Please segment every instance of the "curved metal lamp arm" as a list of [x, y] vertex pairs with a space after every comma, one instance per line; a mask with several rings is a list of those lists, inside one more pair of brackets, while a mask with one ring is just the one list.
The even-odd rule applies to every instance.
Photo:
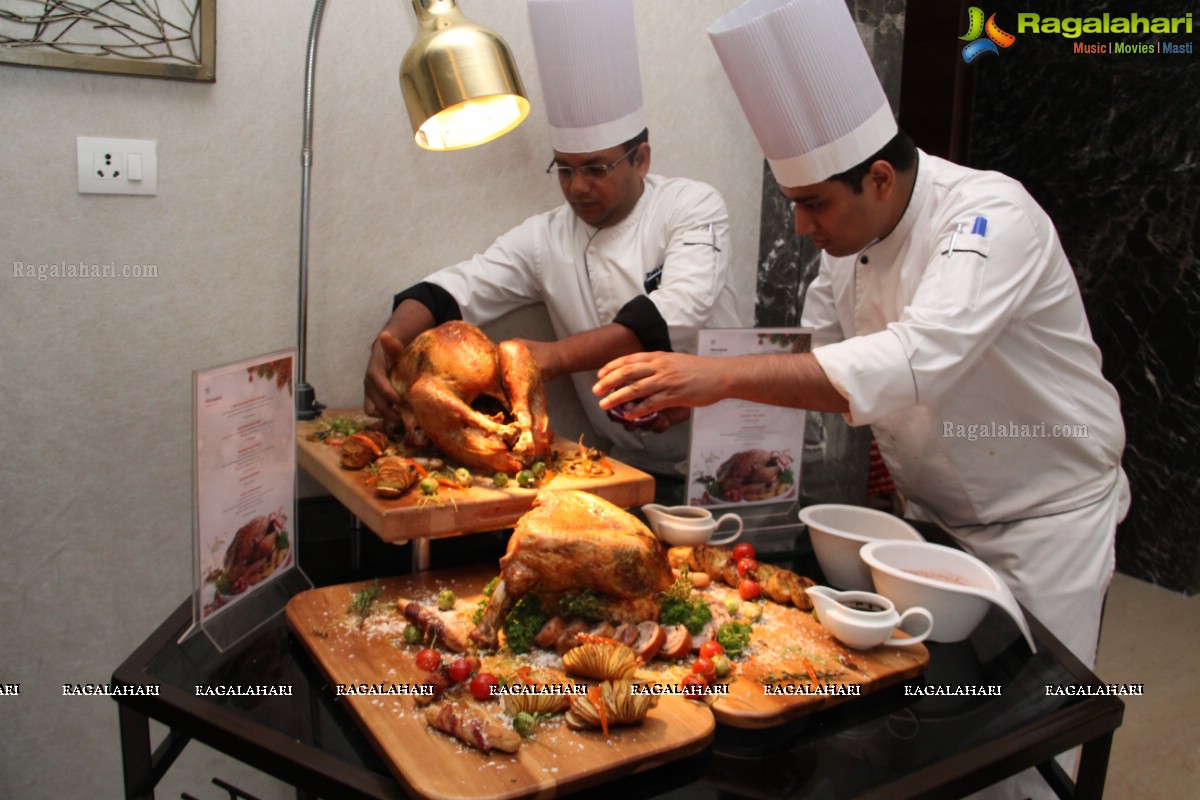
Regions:
[[[481, 144], [514, 129], [527, 115], [530, 107], [510, 51], [498, 34], [471, 22], [457, 10], [455, 0], [411, 0], [422, 29], [428, 28], [406, 55], [400, 81], [417, 142], [429, 149], [446, 150]], [[310, 28], [306, 62], [298, 283], [298, 302], [296, 418], [307, 421], [319, 416], [324, 406], [315, 400], [315, 390], [307, 382], [308, 249], [316, 52], [325, 0], [315, 0]], [[434, 135], [424, 131], [425, 124], [433, 118], [439, 119]], [[442, 112], [465, 109], [465, 113], [452, 113], [447, 121]]]
[[315, 0], [309, 34], [305, 80], [304, 123], [303, 130], [301, 204], [298, 277], [298, 305], [296, 419], [310, 420], [318, 417], [324, 406], [316, 401], [314, 388], [306, 381], [307, 333], [309, 208], [310, 202], [315, 65], [317, 45], [325, 0]]

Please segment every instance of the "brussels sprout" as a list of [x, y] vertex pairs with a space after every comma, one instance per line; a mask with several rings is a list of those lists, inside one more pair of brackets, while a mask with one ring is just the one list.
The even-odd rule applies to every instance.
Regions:
[[529, 736], [533, 731], [537, 725], [538, 720], [536, 716], [528, 712], [523, 711], [517, 713], [513, 719], [513, 730], [523, 737]]

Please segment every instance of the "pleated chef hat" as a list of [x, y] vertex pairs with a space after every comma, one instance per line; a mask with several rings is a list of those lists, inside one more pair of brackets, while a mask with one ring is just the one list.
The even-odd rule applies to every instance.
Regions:
[[632, 0], [529, 0], [528, 7], [533, 41], [554, 150], [568, 153], [585, 153], [614, 147], [639, 134], [645, 127], [642, 90]]
[[864, 161], [890, 140], [898, 131], [891, 109], [844, 0], [750, 0], [717, 20], [707, 31], [749, 123], [780, 186], [803, 187], [823, 181]]

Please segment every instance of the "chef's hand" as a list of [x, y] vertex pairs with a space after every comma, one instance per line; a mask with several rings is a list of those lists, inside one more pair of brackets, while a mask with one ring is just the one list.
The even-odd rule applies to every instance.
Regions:
[[637, 401], [624, 412], [631, 416], [642, 416], [655, 412], [666, 412], [669, 420], [667, 427], [683, 419], [678, 412], [691, 407], [707, 405], [724, 398], [714, 389], [719, 384], [716, 378], [719, 360], [680, 353], [644, 352], [620, 357], [610, 362], [599, 370], [593, 393], [601, 398], [598, 405], [606, 410], [625, 403]]
[[386, 330], [381, 332], [372, 345], [371, 354], [364, 379], [364, 411], [367, 415], [384, 419], [393, 422], [400, 421], [399, 408], [401, 398], [392, 385], [390, 379], [391, 370], [402, 354], [404, 347], [397, 338]]

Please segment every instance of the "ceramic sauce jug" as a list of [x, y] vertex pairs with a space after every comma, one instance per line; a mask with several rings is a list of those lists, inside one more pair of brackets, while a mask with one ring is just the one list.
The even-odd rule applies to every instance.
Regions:
[[[648, 504], [640, 507], [651, 528], [659, 538], [674, 546], [721, 545], [735, 541], [743, 533], [743, 521], [736, 513], [726, 513], [717, 520], [709, 510], [701, 507], [683, 505], [675, 506], [665, 506], [657, 504]], [[736, 527], [731, 533], [719, 539], [712, 539], [717, 530], [728, 521]]]
[[[814, 605], [818, 622], [849, 647], [856, 649], [868, 649], [879, 645], [901, 647], [914, 645], [925, 640], [933, 629], [933, 619], [929, 611], [921, 607], [912, 607], [900, 615], [891, 600], [882, 595], [863, 591], [838, 591], [822, 586], [814, 586], [806, 590]], [[913, 619], [923, 620], [923, 629], [917, 634], [902, 638], [893, 636], [894, 631]]]

